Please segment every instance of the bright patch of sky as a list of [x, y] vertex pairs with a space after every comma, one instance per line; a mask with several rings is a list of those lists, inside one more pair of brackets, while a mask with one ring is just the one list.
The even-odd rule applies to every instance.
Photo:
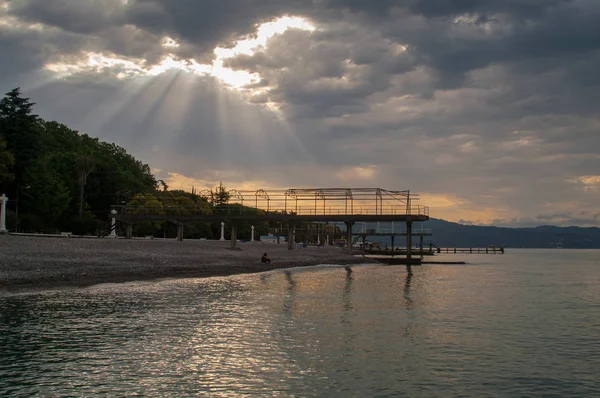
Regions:
[[[314, 27], [306, 18], [286, 16], [259, 25], [255, 33], [249, 37], [237, 41], [235, 46], [229, 48], [217, 47], [214, 51], [215, 57], [212, 64], [200, 64], [194, 59], [182, 59], [169, 52], [157, 65], [147, 65], [144, 59], [122, 59], [115, 55], [108, 55], [101, 53], [86, 52], [84, 59], [74, 60], [65, 60], [45, 65], [45, 69], [55, 73], [60, 78], [84, 72], [112, 72], [118, 79], [126, 79], [138, 76], [156, 76], [171, 70], [180, 70], [201, 75], [209, 75], [217, 78], [232, 88], [243, 90], [246, 86], [259, 82], [261, 77], [257, 74], [242, 70], [234, 70], [224, 66], [224, 60], [240, 54], [253, 55], [258, 49], [267, 47], [268, 40], [274, 36], [282, 34], [289, 29], [298, 29], [308, 31], [315, 31]], [[173, 50], [181, 46], [176, 40], [170, 37], [164, 37], [160, 43], [165, 50]]]

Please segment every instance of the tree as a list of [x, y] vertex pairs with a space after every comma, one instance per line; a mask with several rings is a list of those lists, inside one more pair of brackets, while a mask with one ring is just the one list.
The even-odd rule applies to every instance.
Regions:
[[337, 225], [326, 224], [322, 226], [322, 233], [326, 235], [329, 235], [332, 239], [336, 239], [345, 236]]
[[[127, 204], [131, 207], [130, 211], [132, 214], [161, 215], [165, 214], [163, 203], [157, 198], [156, 194], [138, 194]], [[139, 224], [136, 227], [137, 232], [146, 235], [155, 235], [163, 223], [156, 221]]]
[[42, 158], [27, 169], [27, 173], [28, 189], [22, 191], [20, 207], [25, 210], [25, 214], [19, 216], [21, 223], [26, 230], [37, 231], [48, 231], [55, 227], [58, 219], [69, 206], [70, 197], [70, 193], [58, 174], [50, 167], [50, 158]]
[[85, 199], [92, 209], [100, 214], [109, 214], [110, 206], [122, 200], [128, 201], [136, 195], [142, 193], [154, 193], [157, 188], [157, 183], [148, 165], [144, 164], [127, 153], [125, 149], [114, 144], [91, 140], [83, 134], [84, 139], [95, 159], [95, 169], [88, 177], [86, 187]]
[[34, 102], [23, 96], [18, 88], [6, 94], [0, 101], [0, 189], [15, 201], [18, 211], [18, 218], [32, 230], [56, 227], [66, 230], [77, 229], [83, 233], [92, 232], [99, 223], [104, 224], [110, 212], [111, 206], [123, 199], [127, 200], [138, 194], [154, 193], [157, 189], [157, 182], [149, 166], [136, 159], [123, 148], [80, 133], [58, 122], [46, 121], [33, 114]]
[[[17, 187], [16, 183], [23, 184], [28, 183], [24, 180], [26, 172], [26, 168], [38, 159], [40, 154], [40, 130], [37, 116], [32, 113], [33, 106], [36, 105], [28, 99], [21, 96], [20, 88], [16, 88], [5, 95], [0, 101], [0, 136], [5, 140], [6, 146], [1, 150], [8, 151], [12, 156], [13, 164], [10, 179], [16, 182], [10, 186], [8, 190], [11, 195], [16, 194]], [[10, 163], [10, 157], [3, 155], [4, 161], [0, 160], [0, 165], [6, 162]]]
[[34, 121], [37, 119], [37, 115], [32, 114], [33, 107], [36, 103], [31, 102], [29, 98], [23, 98], [21, 95], [20, 88], [16, 88], [5, 94], [5, 97], [0, 102], [0, 118], [7, 122], [9, 125], [14, 126], [21, 123]]
[[11, 172], [14, 165], [14, 157], [11, 153], [6, 150], [6, 140], [0, 135], [0, 183], [13, 181], [15, 175]]
[[167, 191], [168, 189], [168, 185], [163, 181], [165, 180], [159, 179], [158, 178], [157, 183], [160, 183], [163, 189], [163, 191]]
[[95, 159], [91, 155], [85, 154], [79, 154], [76, 160], [76, 165], [79, 187], [79, 218], [81, 219], [83, 212], [84, 191], [87, 180], [88, 175], [94, 170], [95, 166]]
[[211, 190], [212, 204], [214, 206], [218, 206], [223, 205], [228, 203], [230, 198], [230, 194], [227, 190], [226, 188], [221, 181], [220, 182], [219, 186], [214, 189], [216, 190]]

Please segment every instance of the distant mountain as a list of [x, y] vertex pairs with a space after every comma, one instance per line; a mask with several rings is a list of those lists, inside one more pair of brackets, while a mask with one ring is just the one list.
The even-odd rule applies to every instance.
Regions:
[[[488, 245], [521, 248], [581, 248], [600, 249], [600, 228], [595, 228], [542, 226], [533, 228], [512, 228], [488, 226], [478, 226], [464, 225], [439, 219], [431, 218], [428, 222], [414, 225], [414, 231], [422, 228], [431, 230], [432, 236], [423, 238], [426, 245], [431, 241], [438, 247], [484, 247]], [[378, 238], [370, 237], [369, 241], [378, 241], [390, 244], [390, 239], [383, 237]], [[379, 223], [379, 230], [390, 230], [392, 227], [391, 223]], [[406, 226], [395, 223], [395, 231], [404, 230]], [[404, 238], [397, 238], [395, 242], [398, 246], [404, 244]], [[377, 228], [377, 223], [367, 223], [366, 228]], [[362, 224], [357, 224], [353, 229], [358, 232], [363, 228]], [[418, 238], [414, 238], [413, 242], [418, 244]]]

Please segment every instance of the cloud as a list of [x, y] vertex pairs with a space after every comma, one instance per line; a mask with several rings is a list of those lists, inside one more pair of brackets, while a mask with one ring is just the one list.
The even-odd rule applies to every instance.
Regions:
[[594, 0], [411, 0], [391, 1], [327, 0], [311, 1], [273, 0], [123, 0], [81, 1], [0, 0], [0, 87], [5, 91], [19, 85], [38, 103], [36, 112], [106, 140], [116, 141], [156, 168], [159, 176], [175, 186], [212, 185], [221, 180], [229, 186], [277, 187], [374, 186], [423, 192], [422, 204], [431, 203], [433, 216], [466, 222], [522, 225], [540, 223], [600, 225], [596, 212], [600, 191], [595, 179], [600, 168], [598, 103], [600, 59], [600, 4]]

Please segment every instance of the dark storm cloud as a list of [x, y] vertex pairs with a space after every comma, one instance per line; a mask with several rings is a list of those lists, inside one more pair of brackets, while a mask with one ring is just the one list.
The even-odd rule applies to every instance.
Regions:
[[[227, 89], [214, 77], [194, 77], [182, 72], [121, 81], [113, 76], [125, 72], [123, 64], [86, 71], [25, 93], [37, 102], [40, 114], [124, 146], [158, 168], [196, 178], [228, 178], [236, 182], [261, 178], [276, 185], [339, 185], [340, 181], [399, 188], [459, 197], [456, 219], [478, 222], [485, 216], [464, 214], [465, 207], [488, 215], [500, 214], [497, 223], [573, 223], [600, 224], [597, 212], [600, 190], [595, 178], [600, 173], [598, 105], [600, 101], [600, 2], [596, 0], [218, 0], [131, 0], [126, 4], [120, 1], [46, 0], [12, 0], [7, 23], [0, 23], [1, 72], [4, 91], [23, 83], [14, 76], [87, 51], [107, 53], [117, 58], [143, 58], [150, 67], [168, 54], [207, 63], [217, 46], [228, 46], [256, 31], [256, 25], [284, 15], [297, 15], [309, 18], [318, 30], [311, 32], [293, 29], [270, 39], [267, 46], [250, 55], [240, 55], [226, 60], [226, 66], [259, 74], [261, 80], [248, 89], [262, 89], [245, 98]], [[179, 47], [166, 49], [160, 45], [165, 35], [177, 40]], [[275, 117], [260, 106], [276, 106], [280, 111]], [[355, 168], [366, 171], [367, 179], [358, 178]], [[27, 24], [42, 23], [44, 28], [30, 28]]]
[[332, 23], [326, 31], [309, 32], [297, 30], [291, 30], [282, 35], [270, 39], [267, 48], [252, 55], [242, 55], [226, 60], [225, 65], [233, 68], [249, 70], [258, 73], [272, 88], [269, 95], [265, 100], [285, 104], [286, 114], [291, 118], [312, 118], [333, 117], [349, 113], [353, 114], [366, 110], [369, 105], [366, 99], [372, 94], [386, 90], [393, 75], [409, 71], [416, 66], [417, 60], [412, 52], [403, 50], [400, 45], [393, 43], [371, 28], [365, 28], [346, 23]]
[[241, 36], [253, 33], [256, 25], [278, 16], [288, 14], [305, 14], [310, 8], [310, 1], [250, 0], [141, 0], [136, 0], [128, 7], [126, 13], [128, 22], [152, 32], [171, 35], [192, 42], [202, 50], [209, 51], [220, 44], [229, 42]]
[[[145, 56], [155, 58], [152, 48], [163, 35], [170, 35], [186, 44], [185, 55], [201, 58], [217, 46], [231, 43], [236, 38], [253, 32], [256, 25], [279, 15], [292, 14], [304, 15], [324, 24], [329, 24], [342, 18], [341, 10], [358, 14], [351, 20], [364, 26], [365, 30], [372, 29], [397, 42], [408, 45], [421, 62], [431, 66], [439, 73], [439, 87], [456, 87], [463, 84], [464, 73], [495, 63], [586, 52], [599, 47], [600, 27], [596, 22], [600, 16], [600, 6], [592, 0], [453, 0], [387, 0], [373, 1], [351, 0], [288, 1], [272, 0], [133, 0], [125, 4], [120, 0], [87, 1], [73, 0], [54, 1], [40, 0], [23, 0], [11, 2], [10, 13], [26, 21], [42, 23], [69, 31], [88, 34], [100, 33], [108, 49], [129, 56]], [[370, 54], [369, 45], [355, 51], [352, 58], [357, 64], [377, 63], [376, 55]], [[462, 15], [466, 19], [456, 22], [454, 18]]]
[[47, 25], [58, 27], [71, 32], [86, 34], [91, 34], [103, 31], [112, 25], [122, 24], [123, 20], [121, 10], [123, 2], [118, 0], [12, 0], [10, 10], [11, 14], [21, 18], [26, 21], [43, 23]]
[[[42, 68], [46, 60], [42, 55], [41, 50], [41, 46], [31, 46], [28, 40], [29, 35], [19, 34], [3, 31], [0, 27], [0, 47], [2, 55], [0, 59], [0, 80], [5, 80], [2, 78], [8, 76], [12, 77], [21, 73], [25, 73]], [[31, 36], [38, 36], [34, 32]], [[29, 47], [29, 52], [24, 50]]]
[[79, 56], [81, 50], [95, 46], [90, 38], [55, 29], [42, 31], [38, 29], [30, 29], [20, 26], [16, 28], [8, 28], [0, 24], [0, 66], [0, 82], [11, 82], [16, 76], [38, 71], [50, 61], [67, 56]]
[[[600, 16], [600, 6], [590, 3], [579, 2], [566, 4], [549, 9], [544, 13], [527, 21], [517, 19], [522, 14], [504, 22], [510, 26], [505, 32], [482, 39], [479, 37], [465, 38], [460, 44], [451, 42], [457, 38], [450, 36], [443, 37], [424, 43], [415, 43], [420, 49], [431, 55], [432, 63], [442, 73], [462, 72], [483, 67], [495, 62], [502, 63], [538, 59], [544, 64], [543, 59], [557, 56], [568, 57], [595, 50], [600, 48], [600, 28], [597, 21]], [[490, 22], [489, 28], [493, 31], [495, 22]]]
[[375, 1], [353, 0], [322, 0], [321, 4], [329, 8], [341, 8], [356, 12], [361, 12], [374, 17], [386, 17], [392, 9], [406, 9], [415, 14], [423, 15], [427, 17], [446, 17], [469, 13], [481, 13], [485, 14], [502, 12], [521, 17], [537, 17], [553, 7], [571, 2], [575, 0], [383, 0]]
[[505, 12], [516, 16], [525, 18], [532, 17], [538, 17], [551, 8], [572, 2], [575, 0], [413, 0], [407, 2], [411, 10], [416, 13], [422, 14], [428, 17], [453, 16], [465, 13], [492, 13]]
[[[514, 106], [515, 97], [523, 84], [532, 91], [558, 89], [556, 82], [574, 82], [566, 86], [572, 88], [581, 79], [581, 89], [589, 89], [590, 81], [597, 79], [598, 74], [591, 71], [600, 67], [595, 53], [600, 49], [600, 26], [596, 22], [600, 16], [600, 5], [592, 1], [526, 1], [384, 2], [338, 1], [319, 2], [322, 7], [341, 7], [363, 13], [368, 17], [348, 16], [349, 27], [330, 22], [325, 31], [311, 34], [288, 34], [272, 40], [267, 50], [250, 56], [242, 55], [226, 62], [231, 67], [256, 71], [277, 87], [270, 99], [286, 103], [289, 110], [297, 103], [296, 115], [329, 117], [364, 110], [366, 98], [388, 88], [392, 79], [417, 67], [428, 67], [431, 78], [429, 87], [419, 95], [431, 99], [436, 89], [458, 89], [472, 85], [468, 75], [472, 71], [498, 65], [510, 69], [515, 77], [523, 78], [522, 83], [508, 82], [514, 86], [503, 105]], [[589, 109], [591, 103], [574, 93], [569, 101], [550, 95], [536, 101], [529, 101], [520, 112], [541, 112], [545, 109], [571, 107], [577, 102], [578, 111]], [[350, 87], [328, 86], [318, 81], [323, 78], [340, 76], [341, 67], [345, 62], [368, 67], [361, 77], [362, 81]], [[546, 74], [550, 84], [534, 87], [529, 78], [539, 82], [538, 76]], [[397, 56], [391, 53], [392, 43], [404, 45], [407, 51]], [[502, 101], [500, 97], [490, 101]], [[347, 110], [344, 103], [351, 105]]]
[[99, 40], [102, 44], [102, 48], [121, 56], [128, 57], [143, 58], [150, 64], [157, 63], [164, 54], [164, 51], [161, 45], [161, 38], [151, 33], [130, 25], [112, 27], [99, 36]]
[[324, 0], [321, 5], [331, 8], [340, 7], [363, 16], [359, 22], [375, 27], [387, 37], [410, 46], [425, 64], [432, 66], [439, 75], [439, 87], [444, 88], [460, 87], [464, 82], [464, 74], [471, 70], [485, 67], [494, 63], [502, 63], [557, 56], [574, 56], [600, 48], [600, 26], [596, 22], [600, 16], [600, 3], [593, 0], [422, 0], [392, 1]]

